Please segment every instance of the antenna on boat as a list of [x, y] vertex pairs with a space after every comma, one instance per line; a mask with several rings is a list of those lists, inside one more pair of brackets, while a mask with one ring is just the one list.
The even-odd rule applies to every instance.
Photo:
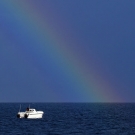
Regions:
[[21, 107], [21, 103], [20, 106], [19, 111], [20, 113]]

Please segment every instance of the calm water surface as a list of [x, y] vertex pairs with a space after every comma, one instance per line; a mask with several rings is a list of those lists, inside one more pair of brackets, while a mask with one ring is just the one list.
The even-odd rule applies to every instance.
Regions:
[[[30, 106], [35, 109], [44, 111], [44, 115], [42, 119], [17, 119], [16, 115], [19, 109], [20, 103], [0, 103], [0, 135], [34, 135], [135, 135], [135, 104], [133, 103], [117, 103], [119, 104], [113, 103], [31, 103]], [[25, 111], [26, 107], [28, 107], [29, 104], [25, 103], [21, 103], [21, 107], [22, 105], [21, 111]]]

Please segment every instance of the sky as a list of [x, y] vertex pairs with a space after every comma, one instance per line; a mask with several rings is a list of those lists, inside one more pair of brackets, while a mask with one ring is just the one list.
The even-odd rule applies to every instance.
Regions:
[[5, 0], [1, 0], [0, 3], [0, 102], [135, 102], [135, 24], [135, 0], [54, 0], [11, 0], [13, 1]]

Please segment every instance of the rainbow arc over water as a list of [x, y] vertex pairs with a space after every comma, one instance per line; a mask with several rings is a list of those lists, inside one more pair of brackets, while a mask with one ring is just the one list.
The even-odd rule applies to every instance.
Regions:
[[[50, 61], [52, 66], [55, 71], [60, 71], [60, 75], [64, 78], [62, 79], [67, 81], [65, 83], [70, 85], [69, 89], [64, 90], [63, 88], [61, 91], [62, 93], [59, 92], [54, 88], [46, 86], [50, 95], [57, 100], [61, 99], [63, 100], [68, 95], [69, 91], [73, 94], [73, 99], [75, 95], [78, 100], [91, 102], [95, 101], [99, 102], [116, 101], [121, 101], [121, 98], [116, 91], [107, 80], [106, 76], [101, 76], [100, 72], [100, 66], [94, 65], [93, 64], [96, 59], [94, 59], [94, 55], [91, 51], [91, 54], [89, 60], [92, 66], [88, 65], [84, 59], [84, 57], [76, 49], [72, 48], [72, 44], [80, 45], [77, 38], [73, 38], [72, 32], [70, 32], [71, 28], [68, 31], [68, 22], [66, 22], [66, 25], [62, 25], [62, 18], [55, 13], [54, 9], [50, 8], [51, 6], [54, 8], [54, 4], [52, 6], [49, 1], [45, 1], [44, 14], [42, 9], [41, 9], [36, 5], [36, 1], [25, 1], [27, 0], [20, 1], [16, 0], [10, 1], [2, 1], [3, 9], [9, 11], [9, 18], [6, 19], [18, 27], [17, 33], [13, 33], [12, 39], [11, 34], [3, 32], [6, 31], [3, 29], [1, 33], [5, 33], [6, 34], [1, 34], [1, 38], [3, 43], [10, 44], [6, 39], [10, 40], [20, 48], [20, 51], [23, 55], [23, 51], [27, 52], [31, 61], [31, 63], [26, 63], [33, 67], [39, 68], [38, 73], [40, 77], [45, 78], [42, 80], [47, 80], [44, 72], [46, 65], [46, 61]], [[25, 40], [21, 43], [20, 40], [23, 38]], [[65, 29], [66, 31], [62, 30]], [[52, 21], [55, 20], [55, 22]], [[53, 80], [52, 83], [53, 86]]]

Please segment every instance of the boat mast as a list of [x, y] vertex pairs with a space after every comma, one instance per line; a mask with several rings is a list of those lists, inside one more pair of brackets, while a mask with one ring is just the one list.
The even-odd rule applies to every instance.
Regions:
[[21, 103], [20, 106], [19, 111], [20, 113], [21, 107]]

